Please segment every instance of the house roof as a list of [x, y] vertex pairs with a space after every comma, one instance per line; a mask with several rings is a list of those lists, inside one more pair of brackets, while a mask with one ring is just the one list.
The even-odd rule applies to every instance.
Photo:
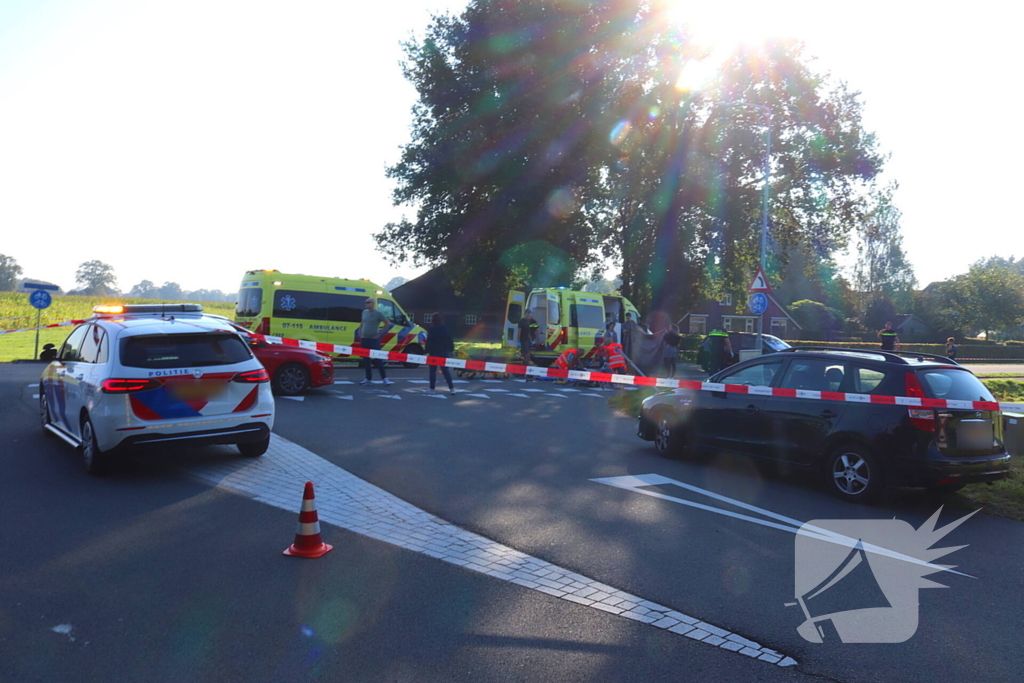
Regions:
[[[799, 331], [803, 328], [791, 316], [783, 305], [779, 303], [771, 293], [765, 293], [769, 300]], [[709, 298], [703, 302], [702, 306], [689, 311], [680, 319], [680, 323], [692, 314], [695, 315], [710, 315], [707, 311], [707, 307], [709, 303], [714, 305], [718, 303]], [[740, 313], [722, 313], [719, 311], [717, 315], [733, 317], [758, 317]]]

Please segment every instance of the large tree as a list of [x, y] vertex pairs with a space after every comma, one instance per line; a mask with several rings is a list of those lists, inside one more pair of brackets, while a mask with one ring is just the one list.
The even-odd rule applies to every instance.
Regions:
[[397, 261], [453, 265], [457, 289], [470, 281], [499, 288], [528, 282], [537, 285], [568, 285], [580, 269], [592, 262], [605, 187], [601, 179], [613, 150], [607, 138], [616, 121], [610, 109], [620, 80], [616, 67], [628, 58], [641, 2], [631, 0], [603, 3], [548, 0], [472, 0], [461, 17], [435, 17], [423, 41], [406, 44], [405, 74], [420, 94], [413, 113], [412, 140], [387, 175], [397, 181], [394, 202], [417, 207], [416, 219], [389, 224], [376, 237], [379, 247]]
[[83, 294], [98, 295], [108, 295], [116, 292], [116, 277], [113, 267], [99, 260], [92, 260], [81, 263], [76, 273], [76, 282], [79, 286]]
[[0, 253], [0, 291], [12, 291], [17, 288], [18, 279], [22, 273], [22, 269], [14, 258]]
[[1001, 258], [995, 257], [987, 260], [983, 259], [971, 265], [969, 271], [950, 280], [944, 290], [947, 306], [957, 312], [959, 321], [965, 329], [986, 331], [986, 338], [990, 331], [1019, 331], [1019, 327], [1024, 320], [1024, 276], [1014, 265]]
[[621, 265], [622, 291], [642, 307], [679, 307], [706, 293], [743, 290], [757, 260], [761, 218], [766, 125], [771, 129], [770, 181], [772, 237], [785, 247], [800, 243], [828, 255], [841, 246], [862, 212], [865, 186], [882, 165], [873, 138], [861, 129], [859, 97], [809, 69], [798, 44], [781, 43], [736, 53], [720, 67], [718, 78], [700, 92], [682, 90], [676, 86], [682, 68], [703, 56], [664, 18], [653, 1], [631, 0], [601, 3], [560, 0], [473, 0], [459, 17], [435, 17], [424, 39], [407, 44], [406, 76], [419, 91], [411, 141], [388, 175], [396, 181], [395, 204], [416, 207], [416, 218], [387, 225], [376, 237], [379, 247], [397, 261], [455, 265], [457, 285], [568, 284], [604, 257]]
[[857, 290], [866, 294], [868, 300], [881, 297], [890, 300], [899, 310], [906, 311], [911, 306], [916, 277], [903, 249], [900, 221], [901, 213], [892, 201], [896, 185], [890, 185], [874, 194], [870, 200], [869, 209], [858, 229], [854, 252], [857, 256], [853, 270], [853, 284]]

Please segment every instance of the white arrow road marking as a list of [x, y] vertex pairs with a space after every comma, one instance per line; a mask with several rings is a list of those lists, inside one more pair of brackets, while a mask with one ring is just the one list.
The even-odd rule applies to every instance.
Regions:
[[482, 379], [481, 382], [486, 383], [502, 383], [503, 381], [504, 380], [488, 379]]
[[222, 489], [250, 496], [255, 500], [292, 512], [298, 505], [304, 481], [314, 480], [322, 495], [316, 500], [319, 520], [369, 537], [565, 600], [637, 621], [725, 650], [735, 651], [780, 666], [792, 666], [798, 662], [738, 635], [669, 608], [599, 582], [458, 527], [421, 510], [274, 433], [267, 453], [259, 459], [205, 460], [181, 467], [184, 471]]
[[557, 391], [566, 392], [580, 392], [580, 390], [571, 388], [556, 388]]
[[392, 395], [382, 394], [377, 396], [378, 397], [384, 399], [396, 399], [401, 400], [401, 396], [396, 394], [397, 395]]
[[528, 392], [534, 392], [547, 393], [542, 389], [526, 388], [521, 390], [521, 391]]
[[590, 392], [581, 392], [580, 395], [583, 396], [591, 396], [595, 397], [604, 398], [603, 394], [594, 393]]
[[[852, 548], [860, 541], [825, 529], [812, 528], [802, 529], [803, 522], [714, 492], [656, 474], [646, 474], [594, 479], [590, 481], [632, 491], [668, 501], [795, 534], [808, 536], [824, 541]], [[666, 485], [673, 485], [733, 506], [741, 508], [783, 523], [774, 522], [652, 491], [644, 490], [639, 487]], [[946, 567], [932, 564], [913, 557], [868, 543], [862, 544], [866, 551], [930, 568], [934, 571], [944, 571], [971, 578], [977, 578]]]
[[350, 395], [336, 395], [336, 398], [346, 400], [354, 400], [354, 397]]
[[334, 380], [334, 384], [338, 385], [339, 384], [346, 384], [350, 385], [355, 384], [355, 382], [343, 380]]
[[427, 394], [422, 394], [426, 397], [430, 398], [447, 399], [447, 396], [441, 394], [425, 393]]
[[305, 397], [303, 396], [283, 396], [279, 398], [281, 398], [296, 401], [304, 401]]
[[468, 393], [467, 396], [471, 396], [490, 399], [492, 397], [486, 394], [474, 393]]
[[509, 393], [508, 396], [513, 396], [525, 398], [529, 398], [531, 397], [527, 394], [517, 393]]
[[506, 392], [506, 394], [509, 390], [501, 388], [486, 388], [482, 390], [496, 392]]
[[563, 394], [546, 394], [546, 396], [551, 397], [561, 398], [565, 399], [569, 398], [567, 395]]
[[429, 384], [429, 380], [425, 380], [413, 379], [411, 380], [407, 380], [408, 382], [416, 384]]

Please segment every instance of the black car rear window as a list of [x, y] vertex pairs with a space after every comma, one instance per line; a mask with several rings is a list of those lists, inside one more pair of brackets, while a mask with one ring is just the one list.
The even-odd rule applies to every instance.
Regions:
[[967, 370], [949, 368], [919, 369], [916, 374], [922, 385], [931, 398], [951, 400], [978, 401], [996, 401], [988, 389], [977, 377]]
[[122, 366], [157, 369], [230, 365], [248, 360], [253, 357], [246, 345], [237, 334], [226, 333], [204, 333], [196, 334], [136, 336], [130, 337], [123, 342], [121, 357]]

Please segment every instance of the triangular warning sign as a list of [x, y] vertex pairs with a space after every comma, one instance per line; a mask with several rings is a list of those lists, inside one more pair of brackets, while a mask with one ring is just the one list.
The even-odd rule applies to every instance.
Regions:
[[772, 292], [772, 288], [769, 284], [762, 267], [758, 266], [754, 279], [748, 288], [748, 292]]

